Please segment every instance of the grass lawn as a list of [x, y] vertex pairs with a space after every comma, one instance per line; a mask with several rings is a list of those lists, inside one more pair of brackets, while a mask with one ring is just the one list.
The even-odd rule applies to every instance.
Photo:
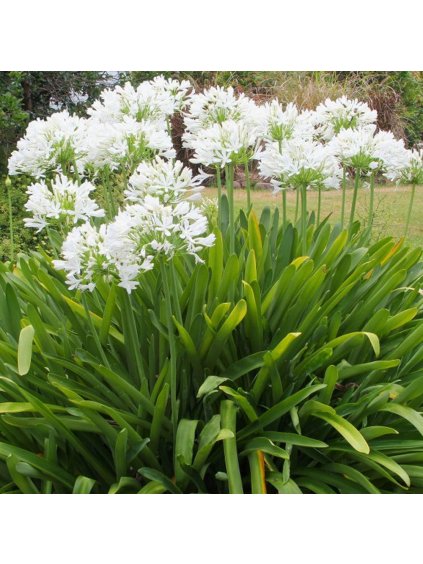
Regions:
[[[375, 190], [375, 206], [374, 237], [379, 237], [390, 235], [398, 238], [403, 236], [409, 203], [410, 187], [377, 186]], [[413, 208], [408, 237], [410, 242], [414, 245], [423, 245], [423, 188], [417, 188]], [[322, 192], [322, 218], [331, 213], [330, 221], [334, 223], [339, 222], [341, 207], [341, 191], [333, 191]], [[260, 213], [264, 206], [272, 207], [281, 204], [281, 195], [265, 190], [254, 190], [251, 195], [255, 210]], [[356, 218], [367, 222], [369, 195], [368, 189], [362, 188], [359, 193], [356, 211]], [[295, 213], [295, 201], [296, 197], [294, 192], [289, 191], [287, 195], [288, 205], [288, 218], [293, 220]], [[244, 189], [235, 189], [235, 204], [237, 208], [246, 206], [246, 194]], [[317, 210], [317, 192], [309, 192], [308, 203], [310, 209]], [[217, 197], [217, 189], [209, 188], [203, 191], [204, 197], [213, 198]], [[353, 192], [348, 188], [346, 209], [348, 216]]]

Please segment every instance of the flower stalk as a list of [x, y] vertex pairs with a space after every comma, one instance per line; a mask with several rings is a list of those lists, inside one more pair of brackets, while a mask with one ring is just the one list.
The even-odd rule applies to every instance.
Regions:
[[317, 225], [321, 224], [320, 223], [321, 209], [321, 193], [322, 189], [320, 185], [318, 188], [318, 198], [317, 217]]
[[373, 171], [370, 175], [370, 191], [369, 212], [368, 222], [367, 233], [369, 237], [370, 235], [372, 230], [374, 215], [374, 188], [375, 190], [374, 181], [374, 175]]
[[229, 248], [231, 255], [235, 250], [235, 235], [234, 212], [234, 189], [233, 185], [234, 171], [234, 165], [231, 163], [226, 166], [226, 186], [228, 198], [229, 212]]
[[413, 206], [415, 194], [416, 186], [415, 182], [411, 185], [411, 189], [410, 198], [407, 216], [404, 234], [404, 237], [407, 237], [409, 230], [410, 223]]
[[360, 185], [360, 169], [357, 169], [355, 173], [354, 187], [353, 196], [350, 213], [349, 228], [349, 234], [351, 238], [353, 228], [355, 213], [357, 201], [358, 192]]
[[343, 229], [344, 225], [345, 212], [346, 200], [346, 168], [344, 164], [343, 166], [342, 181], [341, 188], [342, 186], [342, 193], [341, 214], [341, 229]]
[[302, 246], [302, 253], [305, 257], [307, 250], [307, 185], [302, 184], [299, 189], [301, 201], [301, 224]]
[[216, 166], [216, 180], [218, 195], [218, 226], [220, 230], [221, 228], [221, 208], [222, 188], [222, 184], [221, 171], [220, 166]]
[[7, 190], [8, 203], [9, 225], [10, 247], [10, 252], [11, 264], [13, 265], [15, 257], [14, 240], [14, 233], [13, 214], [11, 194], [11, 181], [8, 176], [5, 181], [5, 185]]
[[283, 231], [284, 231], [286, 227], [287, 223], [287, 198], [286, 189], [282, 189], [282, 213]]
[[251, 209], [251, 183], [249, 169], [249, 163], [248, 159], [245, 163], [245, 186], [247, 194], [247, 213], [249, 213]]

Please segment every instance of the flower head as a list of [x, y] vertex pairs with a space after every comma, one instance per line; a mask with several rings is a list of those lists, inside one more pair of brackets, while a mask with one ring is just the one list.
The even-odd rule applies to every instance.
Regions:
[[200, 191], [203, 189], [202, 182], [209, 176], [204, 173], [193, 177], [192, 170], [184, 166], [181, 161], [167, 161], [157, 156], [151, 163], [147, 161], [140, 163], [133, 175], [130, 177], [128, 187], [125, 192], [125, 200], [132, 203], [143, 203], [147, 195], [158, 197], [165, 204], [172, 203], [176, 203], [184, 198], [191, 199], [197, 199], [200, 195]]
[[174, 111], [174, 101], [170, 93], [163, 89], [154, 86], [151, 82], [144, 81], [136, 89], [128, 82], [123, 87], [119, 86], [113, 89], [106, 89], [100, 95], [100, 99], [94, 102], [91, 108], [88, 109], [88, 114], [93, 118], [102, 123], [115, 123], [123, 121], [129, 117], [136, 121], [155, 120], [161, 120], [168, 116], [172, 115]]
[[238, 164], [247, 162], [253, 155], [257, 149], [258, 139], [257, 132], [243, 121], [228, 120], [214, 125], [197, 133], [191, 140], [191, 146], [194, 151], [194, 155], [190, 162], [197, 163], [209, 166], [219, 166], [223, 168], [228, 163]]
[[53, 223], [64, 228], [68, 228], [80, 222], [85, 222], [94, 217], [103, 217], [105, 213], [89, 195], [96, 189], [91, 183], [85, 182], [78, 184], [73, 182], [64, 175], [57, 175], [49, 187], [44, 180], [29, 186], [27, 190], [29, 197], [25, 205], [25, 209], [32, 214], [31, 218], [24, 218], [25, 226], [35, 228], [38, 232], [48, 225]]
[[261, 135], [266, 141], [276, 141], [280, 142], [295, 137], [301, 137], [304, 139], [312, 139], [315, 132], [314, 126], [315, 116], [315, 112], [305, 111], [299, 111], [295, 104], [291, 103], [287, 104], [285, 108], [276, 100], [272, 100], [271, 102], [264, 105], [261, 110], [262, 114]]
[[84, 140], [87, 120], [71, 115], [66, 111], [55, 113], [44, 120], [38, 119], [29, 123], [25, 135], [17, 142], [17, 149], [12, 154], [9, 160], [9, 175], [25, 173], [36, 178], [41, 178], [52, 172], [64, 172], [71, 169], [81, 172], [83, 168], [84, 150]]
[[66, 281], [70, 289], [76, 289], [93, 291], [99, 277], [103, 276], [110, 273], [112, 266], [110, 259], [104, 245], [104, 239], [106, 232], [106, 225], [103, 224], [98, 230], [89, 223], [85, 223], [80, 226], [74, 228], [67, 236], [63, 243], [61, 253], [62, 259], [53, 261], [54, 266], [59, 270], [64, 270], [66, 273]]
[[409, 159], [405, 167], [401, 170], [401, 174], [400, 181], [404, 183], [404, 184], [423, 185], [423, 149], [414, 149], [409, 152]]
[[157, 155], [169, 158], [174, 158], [176, 154], [172, 144], [172, 140], [166, 129], [163, 121], [137, 121], [133, 118], [126, 116], [120, 122], [110, 123], [105, 123], [95, 120], [89, 120], [85, 142], [86, 152], [86, 164], [98, 171], [106, 166], [113, 170], [124, 169], [133, 171], [140, 162], [153, 159]]
[[333, 101], [328, 98], [316, 108], [316, 117], [317, 133], [323, 140], [328, 141], [335, 135], [344, 129], [352, 129], [364, 127], [375, 123], [377, 118], [377, 112], [371, 109], [365, 102], [361, 102], [356, 99], [350, 100], [345, 95]]
[[173, 105], [173, 113], [184, 109], [188, 101], [189, 92], [193, 89], [191, 84], [188, 80], [179, 81], [171, 78], [167, 79], [161, 75], [155, 77], [150, 83], [159, 96], [164, 93], [171, 98]]
[[381, 131], [375, 134], [375, 126], [368, 126], [363, 128], [351, 129], [343, 129], [333, 138], [329, 144], [331, 149], [344, 165], [355, 168], [363, 173], [376, 172], [376, 171], [384, 173], [389, 180], [395, 180], [399, 175], [402, 168], [408, 163], [409, 153], [405, 147], [403, 140], [397, 140], [391, 132]]
[[190, 98], [187, 111], [184, 119], [186, 131], [192, 134], [216, 124], [222, 124], [228, 120], [236, 122], [242, 121], [249, 125], [253, 124], [257, 125], [259, 120], [259, 111], [254, 101], [243, 94], [236, 95], [232, 87], [224, 88], [218, 86], [208, 89], [201, 93], [193, 94]]
[[275, 188], [286, 187], [298, 188], [302, 186], [315, 187], [338, 188], [341, 172], [338, 162], [329, 147], [313, 141], [294, 138], [284, 142], [280, 145], [276, 142], [267, 144], [264, 149], [257, 156], [259, 160], [259, 170], [261, 175], [266, 178], [271, 178]]

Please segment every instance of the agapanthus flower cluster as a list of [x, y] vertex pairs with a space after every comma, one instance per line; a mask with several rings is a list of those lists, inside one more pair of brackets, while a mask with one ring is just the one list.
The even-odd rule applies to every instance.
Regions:
[[9, 160], [9, 174], [14, 175], [24, 173], [36, 178], [41, 178], [50, 172], [66, 172], [67, 168], [81, 172], [84, 166], [85, 148], [84, 140], [86, 136], [86, 120], [79, 117], [71, 115], [66, 111], [56, 113], [45, 119], [38, 119], [30, 122], [23, 138], [18, 141], [17, 148], [12, 154]]
[[150, 83], [158, 93], [165, 92], [170, 96], [173, 103], [173, 113], [183, 110], [188, 103], [189, 95], [192, 90], [192, 86], [190, 82], [186, 80], [179, 81], [174, 79], [169, 78], [167, 79], [161, 75], [154, 78]]
[[201, 93], [192, 95], [184, 117], [185, 131], [183, 135], [183, 146], [195, 152], [191, 162], [208, 166], [223, 167], [228, 164], [235, 164], [246, 163], [253, 155], [260, 140], [260, 133], [262, 126], [262, 109], [257, 106], [254, 101], [243, 94], [237, 95], [232, 88], [213, 87]]
[[104, 217], [105, 213], [97, 204], [90, 194], [96, 189], [91, 183], [86, 181], [79, 184], [62, 175], [58, 175], [49, 185], [44, 180], [30, 185], [27, 190], [29, 197], [25, 205], [25, 209], [32, 214], [32, 217], [23, 219], [26, 227], [36, 228], [38, 233], [47, 226], [52, 224], [58, 226], [62, 229], [67, 230], [72, 226], [82, 222], [88, 222], [92, 218]]
[[97, 171], [107, 166], [110, 170], [117, 170], [122, 167], [131, 172], [139, 162], [151, 159], [158, 155], [170, 159], [176, 156], [171, 137], [168, 132], [163, 121], [138, 121], [126, 115], [121, 122], [105, 123], [95, 120], [89, 120], [85, 142], [85, 164]]
[[90, 116], [103, 123], [114, 123], [122, 121], [129, 117], [137, 121], [151, 121], [160, 120], [172, 116], [176, 110], [181, 109], [184, 105], [190, 86], [188, 81], [179, 82], [175, 80], [167, 80], [160, 76], [151, 81], [144, 81], [136, 88], [128, 82], [123, 87], [119, 86], [113, 89], [108, 89], [102, 92], [99, 98], [88, 111]]
[[329, 147], [315, 141], [298, 138], [294, 138], [284, 141], [281, 145], [276, 142], [266, 144], [265, 148], [257, 155], [260, 174], [266, 178], [270, 178], [276, 190], [289, 187], [296, 189], [303, 187], [318, 188], [338, 188], [341, 175], [341, 169], [338, 161]]
[[111, 170], [120, 170], [131, 173], [141, 161], [153, 158], [157, 155], [167, 158], [174, 158], [175, 154], [169, 128], [169, 120], [176, 111], [181, 111], [185, 106], [191, 86], [187, 80], [181, 82], [160, 76], [151, 81], [145, 81], [135, 88], [129, 83], [112, 89], [104, 90], [97, 101], [87, 110], [90, 117], [86, 119], [71, 115], [66, 111], [56, 113], [44, 120], [35, 120], [29, 124], [25, 135], [18, 143], [17, 149], [9, 159], [9, 174], [27, 173], [35, 178], [43, 178], [56, 173], [77, 174], [83, 176], [94, 175], [106, 167]]
[[149, 161], [141, 162], [134, 173], [129, 180], [128, 186], [124, 193], [126, 201], [132, 203], [138, 203], [142, 204], [147, 196], [153, 196], [157, 197], [165, 204], [176, 203], [182, 199], [186, 199], [193, 200], [198, 199], [203, 188], [202, 184], [209, 175], [203, 173], [194, 176], [191, 169], [183, 165], [181, 161], [166, 160], [160, 157], [156, 157], [153, 161]]
[[58, 259], [53, 261], [55, 268], [66, 272], [66, 282], [71, 290], [76, 289], [94, 291], [98, 278], [107, 275], [111, 277], [112, 266], [104, 241], [108, 227], [103, 223], [98, 229], [89, 223], [85, 223], [70, 231], [63, 243], [61, 251], [62, 259]]
[[369, 126], [355, 129], [343, 129], [332, 139], [328, 145], [336, 157], [345, 165], [360, 171], [365, 174], [372, 172], [381, 172], [390, 180], [396, 180], [401, 173], [402, 168], [406, 167], [409, 160], [409, 151], [405, 148], [403, 140], [397, 140], [391, 132], [381, 131], [375, 134], [375, 126]]
[[312, 139], [315, 133], [315, 113], [310, 111], [300, 111], [295, 104], [289, 102], [285, 107], [275, 99], [270, 102], [265, 103], [261, 110], [261, 119], [260, 136], [265, 140], [270, 142], [275, 141], [279, 142], [296, 137], [300, 137], [304, 139]]
[[335, 135], [344, 129], [352, 129], [364, 127], [376, 123], [377, 113], [375, 110], [371, 110], [367, 103], [358, 101], [357, 99], [348, 99], [345, 95], [333, 101], [329, 99], [322, 103], [316, 108], [315, 115], [317, 133], [323, 140], [328, 141]]
[[248, 162], [252, 157], [257, 149], [259, 141], [256, 130], [243, 121], [226, 120], [220, 124], [216, 124], [206, 129], [200, 131], [195, 137], [195, 141], [192, 146], [195, 152], [190, 162], [202, 164], [208, 166], [216, 166], [223, 167], [228, 164], [239, 164]]
[[193, 134], [216, 124], [221, 124], [228, 120], [239, 122], [244, 122], [250, 125], [258, 125], [260, 118], [260, 112], [255, 102], [243, 94], [236, 94], [232, 87], [224, 88], [219, 86], [210, 88], [201, 93], [195, 93], [190, 98], [187, 111], [184, 120], [186, 132]]
[[118, 285], [130, 293], [139, 285], [140, 275], [153, 268], [155, 263], [162, 257], [167, 260], [181, 254], [192, 255], [196, 261], [201, 261], [199, 254], [204, 248], [212, 246], [215, 239], [214, 234], [208, 234], [208, 223], [206, 217], [199, 208], [186, 201], [173, 205], [166, 206], [157, 198], [147, 195], [143, 203], [130, 205], [118, 213], [114, 220], [107, 224], [103, 224], [98, 230], [86, 224], [76, 228], [70, 232], [63, 245], [62, 252], [62, 260], [55, 260], [55, 267], [65, 271], [67, 282], [71, 288], [92, 291], [100, 277], [118, 280]]
[[409, 158], [406, 166], [402, 169], [401, 174], [400, 181], [405, 184], [416, 185], [423, 185], [423, 148], [410, 150], [409, 153]]

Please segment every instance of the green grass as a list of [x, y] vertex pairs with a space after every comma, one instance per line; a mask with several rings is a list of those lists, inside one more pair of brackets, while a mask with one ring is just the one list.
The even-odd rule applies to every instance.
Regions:
[[[375, 206], [374, 237], [378, 238], [388, 235], [398, 238], [403, 237], [409, 202], [410, 187], [378, 186], [375, 191]], [[409, 242], [415, 245], [423, 245], [423, 188], [417, 188], [408, 235]], [[341, 191], [327, 191], [322, 194], [322, 218], [331, 213], [330, 222], [335, 223], [339, 221], [341, 209]], [[254, 208], [259, 214], [265, 206], [273, 207], [281, 205], [281, 195], [265, 190], [253, 190], [252, 195]], [[356, 212], [356, 218], [366, 223], [368, 218], [369, 190], [362, 188], [359, 194]], [[235, 204], [237, 208], [246, 207], [246, 194], [244, 189], [236, 189], [235, 194]], [[288, 196], [288, 218], [293, 220], [295, 213], [295, 192], [289, 191]], [[317, 192], [309, 192], [308, 203], [310, 210], [317, 210]], [[213, 198], [217, 196], [217, 191], [213, 188], [209, 188], [203, 191], [204, 197]], [[350, 188], [347, 192], [347, 204], [346, 209], [348, 215], [353, 191]]]

